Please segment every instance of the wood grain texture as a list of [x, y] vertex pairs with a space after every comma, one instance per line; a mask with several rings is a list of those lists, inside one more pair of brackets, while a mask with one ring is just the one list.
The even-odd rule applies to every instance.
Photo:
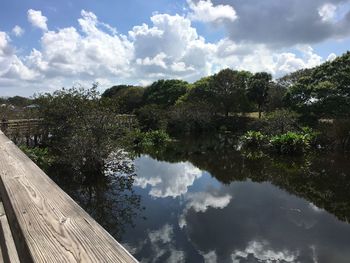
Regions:
[[19, 259], [15, 245], [13, 238], [4, 208], [2, 202], [0, 202], [0, 226], [1, 224], [0, 231], [0, 241], [2, 253], [3, 258], [4, 262], [15, 263], [20, 263]]
[[129, 262], [138, 262], [128, 252], [76, 203], [64, 192], [0, 131], [0, 192], [14, 238], [21, 262]]

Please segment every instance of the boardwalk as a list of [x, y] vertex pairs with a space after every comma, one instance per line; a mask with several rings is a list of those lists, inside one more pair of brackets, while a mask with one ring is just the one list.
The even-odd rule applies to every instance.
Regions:
[[0, 203], [0, 218], [1, 226], [0, 230], [1, 258], [4, 262], [113, 262], [138, 262], [133, 257], [75, 202], [64, 192], [11, 141], [0, 131], [0, 192], [2, 203]]

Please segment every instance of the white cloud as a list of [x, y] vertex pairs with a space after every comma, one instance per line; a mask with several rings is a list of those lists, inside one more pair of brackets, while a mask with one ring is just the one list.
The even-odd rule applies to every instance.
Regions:
[[12, 29], [12, 33], [17, 37], [19, 37], [23, 35], [24, 33], [24, 29], [17, 25]]
[[186, 215], [189, 210], [192, 209], [197, 212], [202, 212], [202, 213], [206, 212], [208, 208], [213, 207], [211, 208], [221, 209], [225, 208], [230, 202], [232, 198], [232, 196], [228, 194], [222, 195], [224, 196], [220, 196], [207, 192], [198, 192], [196, 193], [191, 193], [186, 196], [187, 201], [188, 201], [184, 210], [182, 214], [179, 219], [179, 226], [182, 228], [186, 226]]
[[165, 162], [157, 161], [147, 156], [143, 156], [143, 157], [135, 160], [135, 166], [138, 172], [137, 173], [138, 175], [135, 179], [135, 185], [142, 188], [151, 187], [149, 194], [154, 197], [161, 198], [170, 197], [175, 198], [186, 193], [188, 189], [194, 182], [197, 178], [201, 177], [202, 173], [199, 169], [195, 167], [191, 164], [187, 162], [171, 164]]
[[337, 8], [338, 7], [330, 3], [325, 3], [325, 4], [321, 6], [318, 10], [318, 13], [319, 15], [322, 19], [322, 21], [332, 21], [335, 16]]
[[28, 20], [32, 25], [33, 26], [43, 30], [43, 31], [47, 31], [48, 30], [47, 23], [47, 18], [44, 16], [43, 16], [41, 11], [37, 10], [29, 9], [27, 13], [27, 16]]
[[98, 21], [96, 16], [92, 13], [83, 10], [81, 13], [83, 17], [78, 20], [84, 35], [81, 34], [73, 27], [64, 28], [57, 31], [51, 31], [45, 32], [41, 39], [41, 43], [42, 47], [41, 51], [33, 50], [28, 58], [31, 65], [43, 73], [47, 77], [63, 76], [81, 79], [88, 78], [94, 79], [104, 77], [111, 78], [121, 76], [129, 70], [128, 65], [132, 57], [132, 45], [126, 38], [116, 35], [111, 35], [101, 30], [97, 27]]
[[210, 252], [203, 254], [202, 255], [205, 263], [214, 263], [218, 262], [217, 256], [215, 251], [210, 251]]
[[75, 82], [89, 85], [97, 80], [106, 88], [112, 84], [138, 84], [145, 85], [161, 78], [175, 78], [193, 81], [216, 72], [227, 67], [240, 70], [261, 71], [268, 71], [276, 77], [301, 68], [314, 66], [322, 62], [322, 58], [317, 55], [308, 45], [298, 46], [301, 56], [291, 52], [284, 52], [272, 49], [262, 44], [244, 43], [234, 42], [228, 38], [224, 38], [216, 42], [208, 42], [204, 37], [200, 36], [188, 17], [178, 15], [160, 14], [152, 15], [150, 25], [144, 24], [133, 27], [127, 36], [121, 34], [113, 27], [100, 21], [94, 13], [81, 10], [81, 16], [78, 20], [79, 28], [69, 27], [48, 31], [46, 24], [47, 18], [42, 16], [40, 11], [28, 10], [28, 18], [32, 24], [44, 30], [40, 42], [40, 48], [33, 49], [27, 56], [17, 55], [17, 49], [11, 46], [9, 36], [3, 32], [0, 38], [0, 86], [6, 86], [7, 92], [18, 93], [12, 86], [27, 87], [26, 95], [30, 95], [39, 90], [44, 90], [48, 88], [57, 89], [63, 86], [70, 86]]
[[195, 2], [192, 0], [187, 0], [189, 7], [192, 11], [189, 14], [189, 18], [192, 20], [200, 21], [205, 22], [215, 22], [225, 20], [233, 21], [237, 19], [237, 15], [235, 10], [232, 6], [228, 5], [218, 5], [214, 6], [211, 0], [201, 0], [197, 2]]
[[[215, 50], [215, 44], [207, 43], [204, 38], [198, 35], [197, 31], [192, 25], [189, 19], [179, 15], [171, 16], [167, 14], [158, 14], [151, 17], [152, 26], [144, 25], [135, 27], [129, 33], [130, 38], [134, 46], [134, 55], [136, 59], [136, 65], [134, 75], [139, 76], [148, 76], [152, 81], [156, 78], [181, 78], [192, 81], [198, 78], [211, 73], [211, 57]], [[147, 79], [143, 78], [140, 82], [147, 82]]]
[[27, 67], [20, 58], [19, 59], [15, 53], [15, 49], [10, 45], [10, 39], [8, 35], [4, 32], [0, 32], [0, 84], [4, 79], [9, 80], [15, 80], [20, 81], [33, 80], [35, 77], [35, 72]]
[[232, 262], [236, 263], [240, 262], [245, 259], [246, 261], [249, 257], [250, 260], [254, 259], [250, 256], [253, 256], [256, 261], [261, 262], [296, 262], [298, 257], [298, 253], [293, 253], [287, 250], [280, 251], [276, 251], [268, 247], [268, 242], [262, 241], [251, 241], [249, 243], [244, 251], [240, 251], [236, 250], [232, 255]]
[[[144, 256], [141, 262], [167, 262], [171, 263], [184, 262], [185, 258], [185, 252], [177, 249], [175, 245], [174, 232], [174, 227], [167, 223], [156, 230], [150, 231], [148, 234], [148, 238], [140, 242], [140, 246], [136, 249], [134, 247], [135, 255], [137, 251], [141, 251], [145, 249], [150, 252], [151, 257]], [[131, 247], [128, 244], [127, 247]]]
[[12, 54], [12, 49], [9, 43], [10, 41], [10, 39], [7, 33], [0, 31], [0, 56], [3, 57], [7, 56]]
[[291, 72], [304, 68], [310, 68], [320, 64], [324, 61], [321, 56], [317, 55], [311, 47], [307, 45], [301, 45], [297, 47], [301, 54], [299, 57], [295, 53], [289, 52], [284, 52], [270, 49], [264, 45], [258, 44], [238, 44], [229, 39], [221, 39], [217, 45], [217, 50], [213, 62], [214, 67], [216, 71], [223, 68], [228, 67], [235, 69], [248, 70], [253, 72], [264, 71], [271, 73], [275, 77], [280, 77]]
[[332, 61], [337, 58], [337, 55], [334, 53], [330, 53], [327, 58], [327, 61]]

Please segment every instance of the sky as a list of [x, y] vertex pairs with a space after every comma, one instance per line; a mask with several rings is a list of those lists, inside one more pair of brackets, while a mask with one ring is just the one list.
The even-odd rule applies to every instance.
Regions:
[[256, 72], [267, 71], [277, 78], [299, 69], [313, 67], [338, 56], [350, 49], [350, 0], [167, 0], [69, 0], [56, 1], [52, 0], [0, 0], [0, 96], [31, 96], [35, 93], [52, 92], [63, 87], [69, 88], [74, 86], [91, 87], [93, 83], [98, 82], [101, 91], [114, 85], [129, 84], [146, 86], [156, 80], [174, 78], [194, 82], [202, 77], [216, 73], [220, 70], [226, 68]]

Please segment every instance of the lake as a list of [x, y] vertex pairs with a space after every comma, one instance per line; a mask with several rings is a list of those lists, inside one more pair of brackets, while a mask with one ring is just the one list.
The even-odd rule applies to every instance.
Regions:
[[74, 176], [62, 176], [62, 171], [53, 176], [58, 184], [66, 191], [138, 259], [143, 262], [350, 262], [350, 226], [348, 222], [350, 215], [350, 158], [343, 155], [315, 153], [297, 157], [284, 157], [269, 155], [259, 152], [248, 152], [236, 150], [231, 141], [225, 137], [184, 139], [167, 147], [145, 151], [129, 159], [122, 152], [116, 153], [113, 161], [119, 169], [111, 171], [105, 179], [77, 181]]

